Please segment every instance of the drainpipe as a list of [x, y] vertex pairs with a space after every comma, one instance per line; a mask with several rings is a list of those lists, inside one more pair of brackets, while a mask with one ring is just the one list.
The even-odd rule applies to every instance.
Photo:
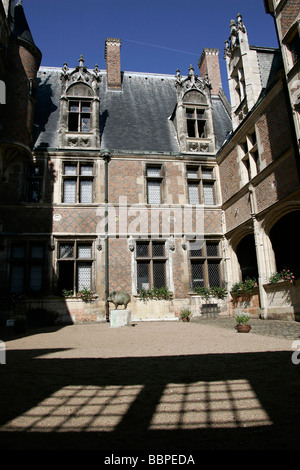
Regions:
[[107, 150], [102, 153], [105, 165], [105, 297], [106, 319], [109, 323], [109, 304], [108, 300], [109, 292], [109, 254], [108, 231], [108, 165], [110, 158], [110, 152]]

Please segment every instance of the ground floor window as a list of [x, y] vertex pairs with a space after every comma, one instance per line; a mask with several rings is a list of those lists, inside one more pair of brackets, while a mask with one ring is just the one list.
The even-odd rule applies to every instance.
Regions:
[[220, 266], [221, 260], [220, 254], [219, 241], [204, 240], [202, 244], [198, 241], [197, 244], [190, 243], [190, 247], [189, 251], [191, 270], [191, 282], [192, 288], [199, 287], [211, 287], [220, 286], [221, 284]]
[[12, 242], [10, 249], [10, 292], [19, 294], [24, 293], [35, 293], [40, 292], [43, 290], [45, 278], [45, 268], [46, 264], [45, 251], [45, 244], [33, 241], [25, 241], [23, 242]]
[[85, 288], [91, 291], [93, 280], [93, 264], [94, 260], [93, 253], [93, 243], [90, 241], [68, 240], [70, 241], [62, 241], [58, 243], [58, 256], [57, 260], [58, 266], [57, 265], [58, 275], [58, 288], [61, 293], [63, 290], [70, 291], [74, 294]]
[[165, 242], [163, 241], [154, 241], [137, 241], [136, 246], [137, 281], [137, 289], [150, 289], [154, 287], [160, 288], [167, 285], [166, 272], [166, 264], [167, 260]]

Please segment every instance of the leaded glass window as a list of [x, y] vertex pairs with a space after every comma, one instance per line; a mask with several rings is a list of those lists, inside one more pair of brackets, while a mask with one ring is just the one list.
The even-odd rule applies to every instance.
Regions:
[[147, 169], [147, 200], [148, 204], [162, 204], [162, 171], [161, 166], [148, 166]]
[[203, 192], [204, 204], [207, 205], [213, 205], [215, 204], [214, 195], [214, 188], [213, 184], [203, 183]]
[[200, 165], [194, 165], [192, 166], [188, 166], [186, 170], [187, 182], [188, 197], [188, 201], [190, 204], [197, 205], [201, 204], [208, 205], [215, 205], [215, 185], [214, 172], [213, 168], [203, 167]]
[[90, 132], [90, 121], [91, 117], [90, 115], [91, 107], [91, 103], [88, 101], [79, 100], [77, 101], [70, 101], [69, 104], [68, 130], [72, 132]]
[[93, 164], [85, 163], [78, 163], [64, 163], [63, 182], [63, 202], [71, 204], [76, 203], [93, 203], [93, 192], [94, 176]]
[[43, 169], [44, 167], [43, 163], [38, 163], [33, 165], [29, 165], [27, 170], [26, 191], [27, 192], [26, 197], [27, 202], [39, 203], [42, 199], [43, 187], [43, 179], [44, 173]]
[[59, 243], [58, 254], [58, 287], [59, 291], [66, 290], [72, 291], [75, 294], [84, 288], [88, 289], [92, 289], [93, 280], [92, 276], [94, 259], [93, 252], [93, 243], [90, 241], [73, 240], [69, 241]]
[[150, 241], [136, 241], [137, 281], [137, 289], [150, 289], [153, 287], [161, 288], [166, 286], [166, 264], [167, 260], [165, 250], [165, 242], [148, 240]]
[[10, 269], [10, 291], [15, 293], [38, 292], [42, 291], [44, 284], [44, 276], [46, 263], [45, 256], [45, 248], [43, 243], [37, 243], [29, 241], [25, 241], [22, 243], [13, 243], [11, 246]]
[[191, 272], [191, 282], [192, 288], [199, 287], [209, 287], [220, 286], [221, 284], [220, 266], [221, 260], [219, 248], [219, 241], [211, 240], [205, 240], [201, 249], [193, 249], [192, 242], [190, 245], [189, 256], [190, 254]]

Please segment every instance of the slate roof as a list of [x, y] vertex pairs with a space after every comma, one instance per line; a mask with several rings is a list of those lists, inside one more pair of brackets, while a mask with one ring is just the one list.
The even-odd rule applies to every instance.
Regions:
[[[107, 89], [106, 80], [106, 71], [101, 70], [100, 97], [100, 119], [101, 149], [108, 149], [112, 151], [155, 152], [180, 153], [175, 127], [170, 118], [177, 104], [175, 84], [175, 76], [168, 75], [131, 72], [122, 72], [122, 91], [112, 91]], [[41, 67], [38, 73], [38, 84], [35, 123], [35, 148], [58, 148], [59, 113], [61, 88], [61, 68], [51, 67]], [[213, 113], [218, 147], [222, 145], [227, 134], [231, 129], [231, 120], [221, 99], [213, 98]]]
[[264, 89], [269, 85], [277, 71], [283, 67], [280, 53], [279, 49], [254, 46], [249, 47], [253, 50], [256, 50], [257, 54], [258, 61], [261, 81], [262, 87]]

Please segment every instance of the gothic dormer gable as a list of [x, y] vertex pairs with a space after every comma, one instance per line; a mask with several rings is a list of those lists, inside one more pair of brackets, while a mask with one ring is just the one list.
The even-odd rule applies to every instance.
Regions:
[[175, 84], [177, 91], [177, 98], [178, 102], [183, 100], [183, 97], [189, 92], [194, 91], [199, 92], [203, 95], [209, 95], [211, 87], [207, 74], [204, 78], [199, 78], [194, 72], [194, 68], [190, 64], [189, 73], [184, 79], [181, 75], [179, 70], [177, 70]]
[[61, 76], [61, 82], [62, 86], [61, 93], [60, 122], [59, 137], [60, 147], [77, 147], [98, 148], [100, 144], [99, 139], [99, 114], [100, 110], [99, 85], [101, 78], [98, 66], [96, 65], [93, 71], [88, 70], [84, 65], [84, 60], [82, 55], [79, 60], [79, 65], [70, 71], [65, 63], [62, 69]]
[[175, 84], [177, 92], [177, 103], [175, 115], [175, 126], [177, 130], [180, 147], [182, 152], [193, 153], [209, 153], [214, 152], [215, 146], [215, 142], [212, 117], [211, 92], [211, 86], [207, 75], [203, 78], [199, 78], [194, 72], [192, 64], [189, 69], [189, 73], [187, 77], [183, 78], [177, 69]]

